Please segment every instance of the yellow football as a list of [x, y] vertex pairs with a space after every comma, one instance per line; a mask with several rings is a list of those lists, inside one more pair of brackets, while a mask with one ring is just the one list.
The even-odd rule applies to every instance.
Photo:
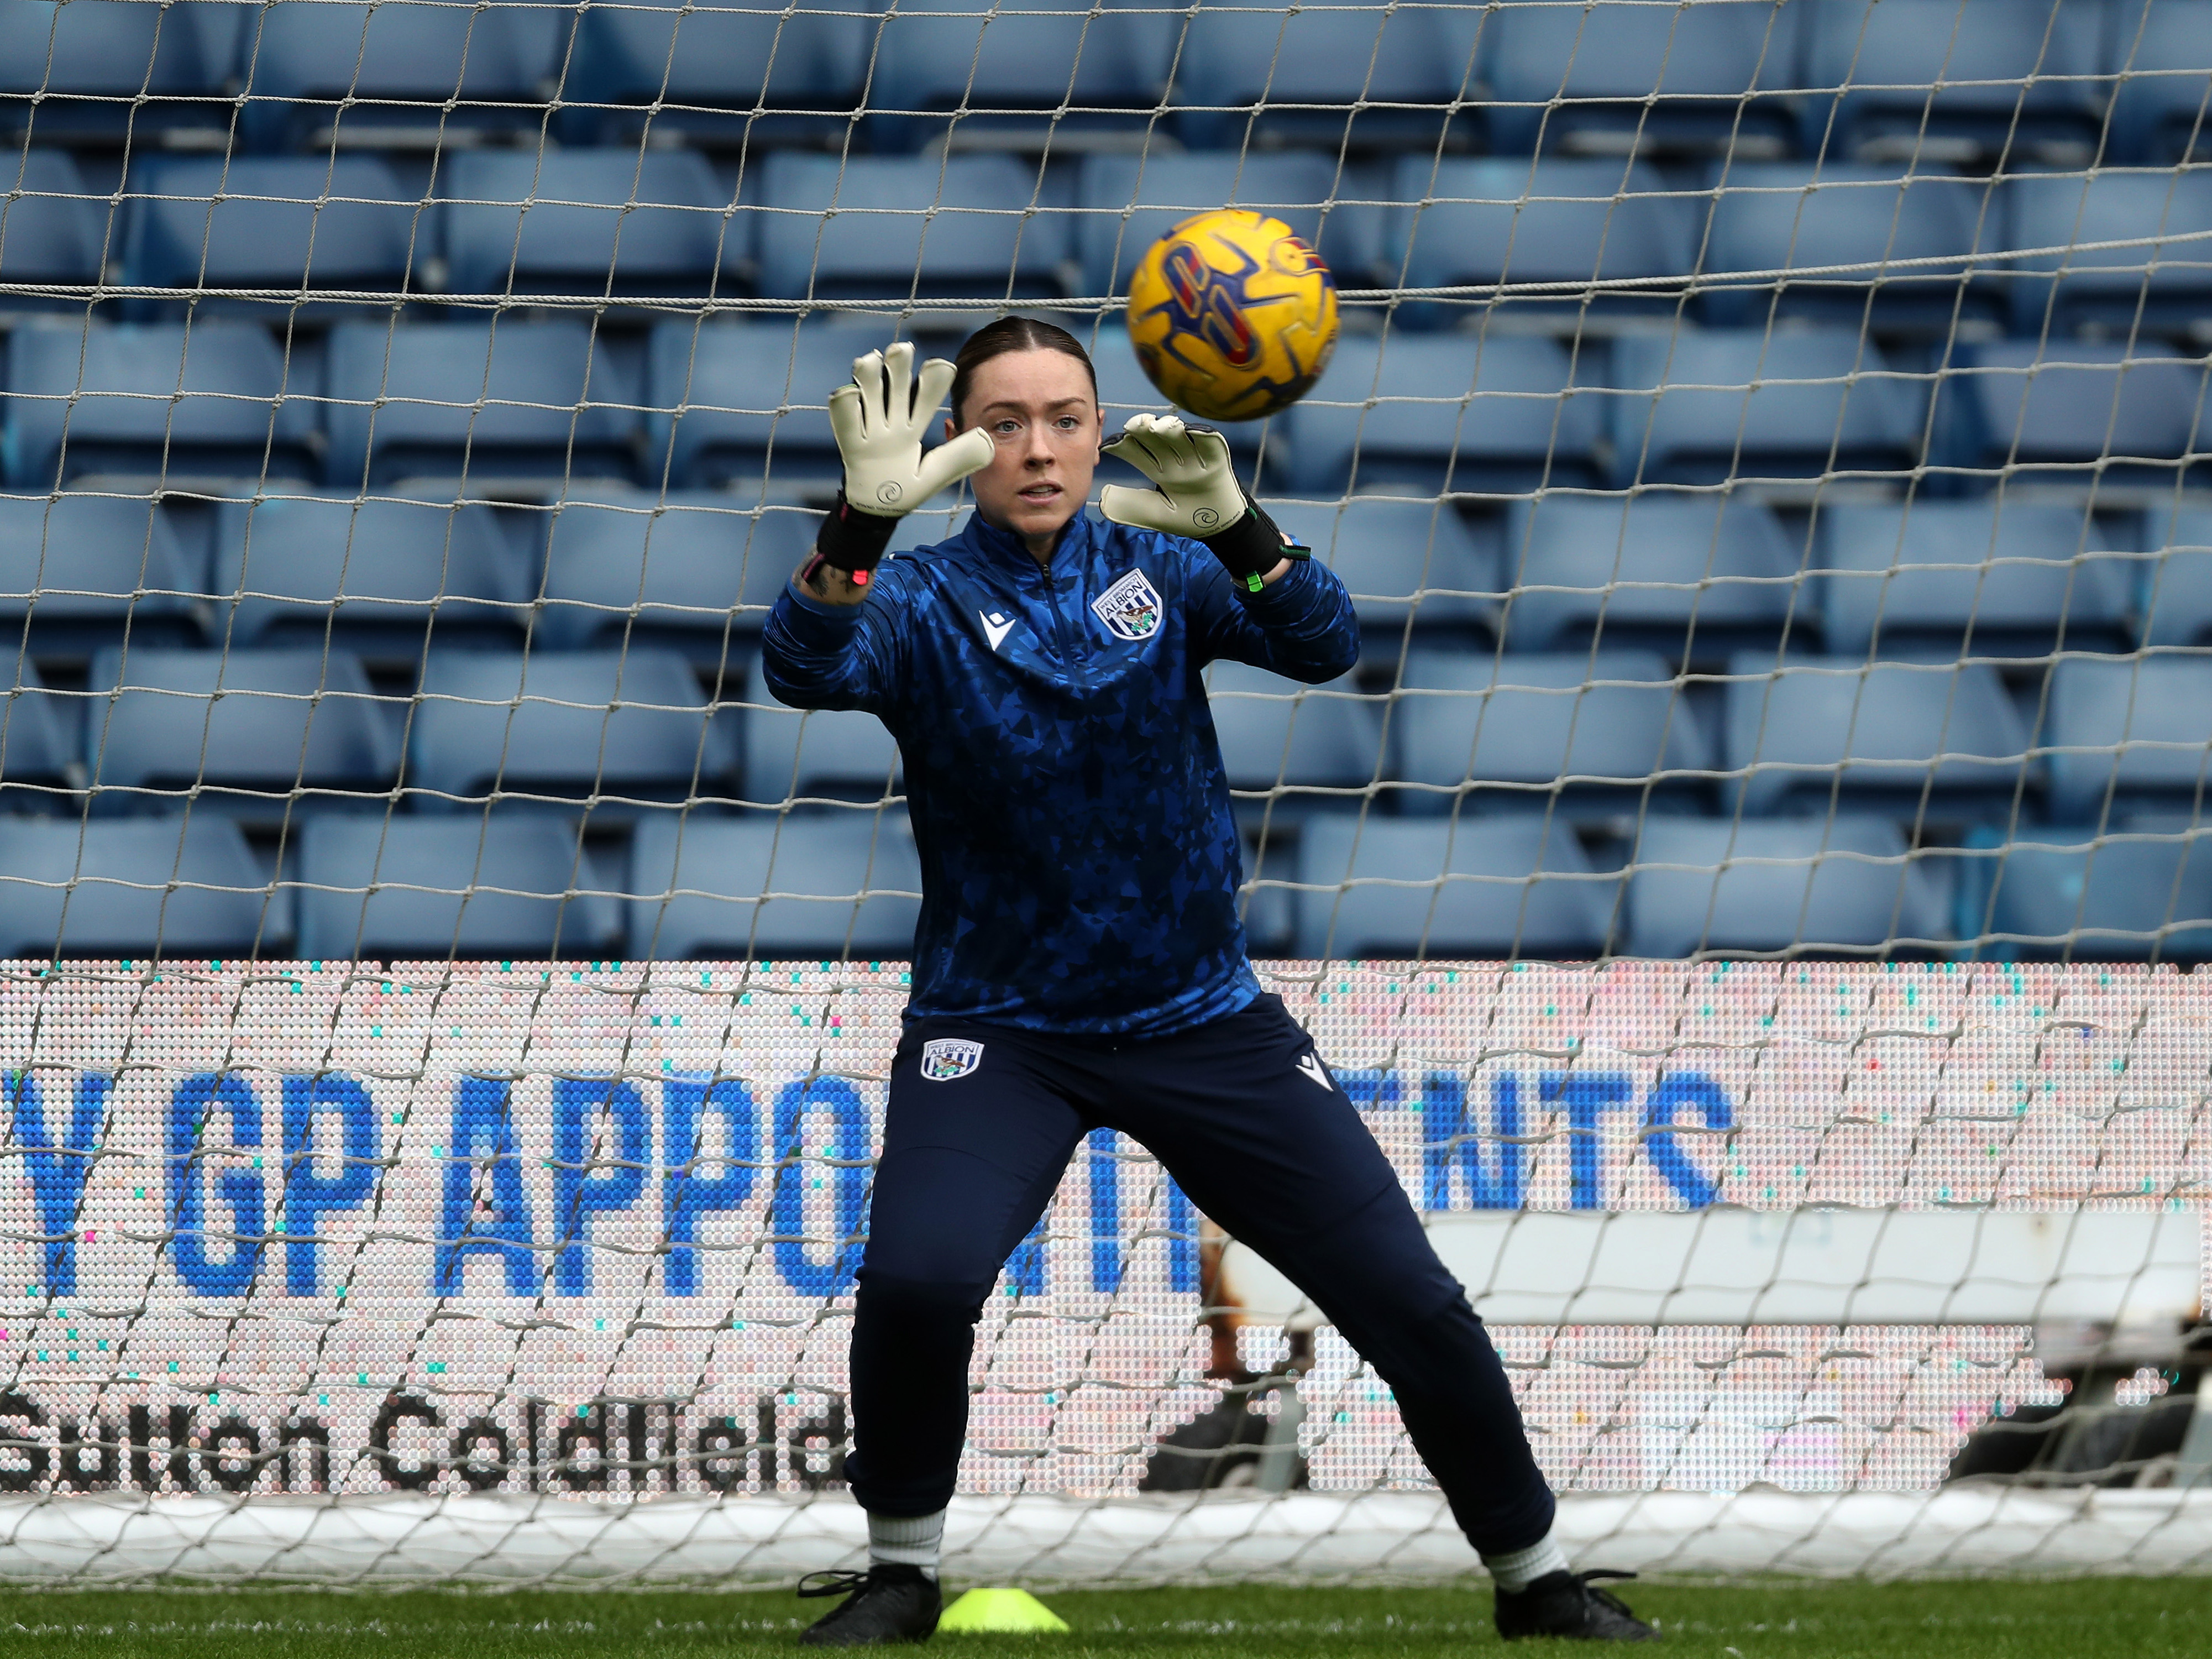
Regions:
[[1251, 210], [1225, 209], [1201, 213], [1179, 223], [1150, 249], [1132, 276], [1127, 317], [1132, 343], [1147, 379], [1176, 407], [1210, 422], [1257, 420], [1281, 410], [1310, 391], [1323, 371], [1338, 337], [1338, 307], [1333, 276], [1314, 249], [1282, 222]]

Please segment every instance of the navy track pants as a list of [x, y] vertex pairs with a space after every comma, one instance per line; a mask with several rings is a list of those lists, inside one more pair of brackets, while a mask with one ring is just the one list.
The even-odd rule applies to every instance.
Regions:
[[[850, 1364], [855, 1443], [846, 1474], [862, 1506], [892, 1517], [931, 1515], [951, 1499], [967, 1426], [974, 1327], [1004, 1263], [1042, 1215], [1081, 1138], [1102, 1126], [1124, 1133], [1154, 1153], [1197, 1207], [1295, 1282], [1391, 1388], [1408, 1431], [1471, 1542], [1486, 1555], [1528, 1547], [1549, 1533], [1554, 1501], [1534, 1459], [1500, 1360], [1460, 1285], [1440, 1263], [1388, 1161], [1349, 1099], [1311, 1060], [1314, 1044], [1273, 995], [1265, 995], [1234, 1016], [1161, 1038], [1082, 1038], [933, 1019], [910, 1024], [894, 1058], [884, 1152], [874, 1181], [869, 1235], [858, 1284]], [[945, 1036], [981, 1044], [975, 1069], [946, 1081], [923, 1076], [922, 1044]]]

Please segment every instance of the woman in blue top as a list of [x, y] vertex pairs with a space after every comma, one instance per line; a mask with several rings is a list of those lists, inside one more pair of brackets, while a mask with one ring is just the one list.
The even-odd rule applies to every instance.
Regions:
[[[1141, 414], [1102, 450], [1133, 464], [1154, 488], [1106, 487], [1100, 522], [1084, 513], [1103, 443], [1094, 375], [1080, 344], [1050, 324], [1009, 317], [915, 374], [910, 344], [866, 355], [830, 401], [845, 485], [810, 557], [771, 613], [763, 643], [768, 684], [789, 705], [874, 712], [898, 740], [924, 881], [910, 1000], [896, 1056], [856, 1304], [850, 1364], [855, 1445], [846, 1474], [870, 1522], [871, 1569], [802, 1589], [848, 1599], [805, 1634], [810, 1644], [852, 1645], [925, 1638], [936, 1626], [939, 1546], [965, 1435], [973, 1327], [1004, 1263], [1044, 1211], [1079, 1139], [1106, 1126], [1152, 1150], [1200, 1209], [1286, 1273], [1391, 1386], [1409, 1432], [1498, 1583], [1501, 1632], [1649, 1640], [1651, 1630], [1568, 1566], [1551, 1534], [1554, 1510], [1497, 1356], [1462, 1289], [1438, 1261], [1390, 1165], [1284, 1005], [1257, 984], [1236, 908], [1241, 851], [1201, 672], [1225, 657], [1318, 684], [1352, 668], [1358, 629], [1342, 584], [1287, 540], [1238, 484], [1219, 434]], [[960, 536], [882, 564], [899, 516], [965, 477], [976, 507]], [[921, 440], [949, 389], [945, 442], [925, 455]]]

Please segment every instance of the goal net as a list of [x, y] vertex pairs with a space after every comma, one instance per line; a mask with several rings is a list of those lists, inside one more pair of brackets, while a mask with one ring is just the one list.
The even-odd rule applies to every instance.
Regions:
[[[872, 716], [785, 708], [762, 678], [760, 633], [838, 482], [824, 400], [860, 352], [901, 337], [938, 356], [1010, 309], [1059, 320], [1092, 350], [1107, 423], [1160, 404], [1131, 354], [1121, 298], [1146, 247], [1192, 211], [1259, 206], [1318, 246], [1337, 278], [1343, 337], [1310, 397], [1230, 436], [1243, 475], [1355, 596], [1358, 667], [1312, 689], [1220, 662], [1206, 682], [1244, 838], [1252, 951], [1361, 1109], [1503, 1352], [1577, 1564], [1705, 1573], [2203, 1569], [2212, 1556], [2203, 1314], [2212, 860], [2197, 849], [2212, 727], [2212, 501], [2202, 476], [2212, 271], [2212, 0], [1517, 0], [1504, 5], [915, 0], [564, 6], [434, 0], [1, 0], [0, 623], [16, 648], [0, 731], [0, 1574], [45, 1579], [770, 1581], [860, 1559], [864, 1527], [842, 1483], [850, 1302], [920, 892], [896, 746]], [[1289, 1283], [1201, 1216], [1137, 1144], [1091, 1136], [981, 1321], [949, 1571], [1028, 1583], [1465, 1573], [1474, 1567], [1378, 1382]], [[912, 550], [965, 520], [948, 499], [901, 527]]]

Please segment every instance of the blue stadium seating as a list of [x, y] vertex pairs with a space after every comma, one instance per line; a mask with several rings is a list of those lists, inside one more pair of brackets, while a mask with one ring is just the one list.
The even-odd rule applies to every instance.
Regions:
[[876, 714], [855, 710], [795, 710], [780, 702], [768, 686], [760, 661], [751, 662], [745, 694], [743, 799], [771, 805], [792, 798], [875, 801], [900, 794], [903, 788], [902, 760], [896, 741]]
[[402, 149], [459, 148], [459, 133], [486, 129], [539, 131], [548, 117], [544, 100], [566, 43], [570, 12], [561, 7], [507, 3], [477, 7], [422, 4], [337, 3], [332, 0], [273, 0], [247, 11], [237, 72], [246, 96], [239, 115], [239, 131], [255, 148], [328, 149], [382, 144]]
[[440, 189], [450, 287], [459, 292], [628, 294], [703, 292], [716, 286], [718, 276], [750, 258], [749, 225], [735, 215], [730, 197], [702, 157], [693, 152], [655, 149], [547, 149], [464, 151], [442, 164]]
[[877, 26], [866, 8], [825, 0], [818, 6], [785, 7], [769, 0], [690, 0], [689, 3], [580, 8], [562, 93], [566, 130], [574, 141], [619, 143], [646, 134], [715, 144], [833, 141], [847, 131], [864, 82]]
[[1589, 958], [1601, 953], [1612, 927], [1619, 878], [1596, 873], [1565, 824], [1531, 813], [1443, 823], [1364, 818], [1318, 820], [1303, 831], [1298, 853], [1296, 955], [1317, 960], [1372, 957]]
[[191, 325], [104, 325], [55, 321], [17, 327], [7, 336], [5, 412], [0, 418], [0, 451], [10, 485], [45, 490], [89, 472], [160, 477], [171, 485], [214, 477], [305, 476], [312, 467], [315, 422], [311, 398], [289, 378], [284, 355], [265, 331], [252, 325], [209, 320]]
[[289, 874], [295, 884], [299, 955], [309, 958], [592, 958], [620, 949], [622, 903], [580, 844], [575, 821], [550, 814], [437, 818], [325, 813], [307, 821]]
[[1268, 511], [1279, 526], [1312, 549], [1314, 556], [1334, 569], [1352, 595], [1366, 653], [1395, 662], [1410, 626], [1421, 636], [1443, 629], [1460, 633], [1495, 629], [1500, 585], [1498, 537], [1494, 519], [1473, 526], [1445, 504], [1402, 498], [1355, 495], [1334, 503], [1268, 502]]
[[1612, 378], [1624, 392], [1611, 400], [1615, 481], [1706, 483], [1756, 477], [1789, 478], [1912, 466], [1920, 458], [1927, 398], [1921, 380], [1894, 372], [1879, 348], [1854, 331], [1819, 330], [1790, 332], [1747, 330], [1625, 337], [1614, 344]]
[[726, 494], [705, 492], [674, 493], [663, 498], [641, 492], [633, 498], [609, 495], [562, 503], [550, 524], [539, 641], [559, 648], [617, 646], [626, 641], [680, 649], [702, 665], [733, 659], [765, 623], [766, 613], [810, 550], [820, 522], [815, 514], [786, 508], [749, 513]]
[[2047, 749], [2052, 816], [2063, 822], [2101, 821], [2113, 795], [2124, 803], [2196, 801], [2212, 781], [2212, 660], [2190, 657], [2152, 656], [2132, 659], [2066, 659], [2052, 669], [2043, 745]]
[[489, 506], [379, 497], [358, 501], [349, 496], [299, 494], [222, 502], [216, 510], [213, 584], [223, 612], [216, 629], [233, 643], [319, 643], [326, 637], [369, 654], [387, 655], [396, 648], [418, 659], [428, 640], [519, 644], [536, 585], [526, 562], [510, 545]]
[[2148, 164], [2204, 159], [2212, 138], [2206, 115], [2208, 95], [2212, 94], [2212, 0], [2148, 0], [2148, 3], [2116, 5], [2114, 68], [2118, 72], [2109, 117], [2113, 160]]
[[2212, 509], [2165, 507], [2150, 514], [2143, 544], [2148, 552], [2142, 580], [2141, 643], [2148, 646], [2198, 646], [2212, 637]]
[[508, 477], [627, 476], [636, 467], [640, 392], [615, 356], [585, 322], [501, 320], [390, 325], [367, 322], [342, 323], [331, 331], [327, 350], [327, 481], [349, 489], [412, 477], [462, 477], [472, 491]]
[[[1838, 161], [1754, 164], [1737, 161], [1715, 165], [1710, 178], [1715, 193], [1704, 263], [1710, 284], [1699, 295], [1702, 315], [1716, 325], [1760, 325], [1771, 315], [1948, 336], [1954, 316], [1982, 321], [1996, 317], [2003, 289], [1963, 257], [1997, 244], [2000, 226], [1984, 210], [1985, 185], [1936, 168], [1905, 173], [1894, 167]], [[1802, 271], [1808, 274], [1729, 280], [1728, 273]]]
[[2082, 164], [2092, 159], [2102, 118], [2103, 20], [2101, 7], [2084, 0], [1817, 0], [1807, 27], [1804, 143], [1808, 153], [1866, 160], [1970, 161], [2006, 156], [2015, 166], [2032, 160]]
[[1669, 8], [1599, 2], [1592, 5], [1518, 4], [1501, 7], [1492, 15], [1483, 45], [1484, 77], [1493, 97], [1486, 112], [1494, 149], [1508, 150], [1612, 155], [1733, 149], [1740, 155], [1779, 153], [1795, 140], [1795, 112], [1776, 94], [1796, 85], [1800, 8], [1760, 0]]
[[2212, 957], [2212, 847], [2156, 819], [2135, 819], [2105, 836], [2077, 837], [2061, 832], [2024, 831], [2011, 842], [1968, 855], [1972, 878], [1961, 905], [1960, 935], [1995, 935], [1984, 954], [2005, 957], [2201, 961]]
[[[2011, 248], [2056, 247], [2067, 252], [2014, 258], [2010, 292], [2014, 325], [2021, 333], [2067, 332], [2084, 324], [2101, 324], [2118, 331], [2189, 333], [2212, 306], [2212, 174], [2167, 169], [2154, 172], [2031, 176], [2011, 179], [2004, 187]], [[2131, 240], [2138, 246], [2075, 251], [2076, 245]]]
[[692, 815], [683, 823], [658, 820], [641, 824], [634, 841], [629, 888], [629, 953], [639, 959], [906, 957], [911, 953], [919, 908], [920, 866], [904, 815], [898, 811], [850, 811], [803, 817], [769, 815], [724, 820]]
[[1361, 694], [1350, 676], [1322, 686], [1306, 686], [1242, 663], [1221, 659], [1206, 670], [1206, 694], [1230, 786], [1236, 792], [1273, 792], [1271, 799], [1238, 800], [1239, 815], [1278, 824], [1320, 807], [1358, 807], [1378, 780], [1382, 749], [1382, 697]]
[[94, 657], [84, 739], [89, 776], [103, 808], [145, 806], [192, 789], [201, 809], [238, 810], [281, 818], [295, 789], [317, 793], [380, 791], [389, 785], [399, 765], [396, 720], [373, 690], [360, 660], [350, 653], [315, 649], [205, 650], [110, 647]]
[[1554, 340], [1524, 336], [1443, 337], [1394, 334], [1384, 339], [1351, 335], [1341, 339], [1322, 383], [1280, 419], [1288, 428], [1284, 475], [1304, 494], [1340, 489], [1356, 474], [1360, 485], [1401, 480], [1424, 490], [1490, 491], [1595, 483], [1603, 395], [1578, 384], [1570, 355]]
[[[1649, 164], [1613, 160], [1431, 159], [1409, 156], [1398, 162], [1384, 222], [1383, 267], [1389, 281], [1416, 287], [1540, 283], [1586, 284], [1599, 279], [1681, 278], [1692, 270], [1699, 205], [1691, 191], [1675, 190]], [[1671, 314], [1680, 307], [1668, 282], [1630, 289], [1559, 292], [1521, 297], [1449, 302], [1456, 309], [1505, 306], [1515, 315], [1534, 307], [1565, 310], [1571, 319], [1584, 311]]]
[[1595, 637], [1607, 647], [1635, 646], [1692, 659], [1712, 659], [1733, 645], [1779, 638], [1802, 604], [1798, 592], [1802, 554], [1771, 508], [1753, 498], [1640, 495], [1623, 499], [1553, 495], [1509, 507], [1503, 548], [1512, 593], [1504, 618], [1506, 643], [1512, 650], [1557, 650]]
[[46, 689], [33, 661], [23, 656], [0, 705], [0, 787], [11, 811], [20, 812], [76, 806], [80, 799], [73, 792], [82, 779], [82, 746], [76, 737], [83, 715], [83, 698], [63, 696]]
[[1626, 650], [1504, 656], [1419, 650], [1407, 652], [1393, 722], [1396, 758], [1388, 775], [1405, 785], [1400, 799], [1404, 811], [1419, 813], [1444, 811], [1462, 796], [1484, 809], [1512, 811], [1543, 808], [1555, 789], [1575, 811], [1589, 801], [1615, 811], [1650, 788], [1662, 797], [1709, 794], [1711, 753], [1692, 711], [1664, 661], [1654, 653]]
[[1975, 656], [2042, 654], [2050, 651], [2124, 648], [2130, 623], [2137, 573], [2134, 559], [2116, 553], [2095, 520], [2078, 507], [2002, 499], [1971, 501], [1923, 499], [1897, 503], [1850, 502], [1823, 506], [1817, 519], [1819, 615], [1826, 643], [1832, 653], [1865, 652], [1878, 640], [1884, 653], [1968, 650]]
[[[409, 203], [389, 166], [371, 157], [215, 158], [165, 156], [138, 161], [129, 173], [121, 281], [155, 287], [401, 290], [412, 285], [429, 236], [421, 204]], [[270, 307], [235, 301], [228, 304], [266, 317]]]
[[252, 14], [248, 6], [195, 1], [157, 6], [126, 0], [0, 0], [0, 121], [12, 135], [27, 132], [33, 143], [112, 144], [176, 128], [199, 127], [218, 140], [233, 112], [223, 91], [241, 21]]
[[1476, 139], [1481, 90], [1475, 79], [1475, 46], [1484, 14], [1477, 9], [1324, 3], [1287, 9], [1267, 0], [1235, 0], [1195, 7], [1177, 52], [1176, 131], [1192, 149], [1313, 148], [1332, 154], [1401, 149], [1426, 154], [1468, 148]]
[[289, 905], [281, 894], [274, 896], [237, 823], [209, 813], [101, 822], [14, 817], [0, 827], [0, 957], [219, 958], [269, 953], [291, 933]]
[[1791, 658], [1778, 664], [1771, 652], [1741, 653], [1730, 662], [1723, 726], [1723, 757], [1743, 811], [1753, 813], [1822, 811], [1832, 799], [1893, 808], [1905, 817], [1968, 806], [2002, 817], [2017, 799], [2034, 798], [2040, 768], [2029, 757], [2027, 731], [1994, 667], [1984, 663], [1868, 664], [1861, 658]]
[[126, 625], [132, 641], [143, 644], [197, 641], [208, 611], [204, 562], [189, 555], [170, 517], [147, 498], [101, 495], [65, 495], [59, 496], [0, 496], [0, 628], [16, 648], [27, 638], [33, 652], [80, 650], [122, 641]]
[[1036, 170], [1003, 155], [956, 155], [947, 159], [831, 155], [781, 151], [769, 155], [761, 167], [757, 235], [758, 291], [775, 297], [991, 297], [1055, 295], [1063, 291], [1062, 264], [1069, 254], [1066, 216], [1042, 202]]
[[2202, 359], [2186, 359], [2158, 347], [2130, 347], [2115, 342], [2005, 341], [1960, 348], [1955, 358], [1960, 372], [1946, 376], [1935, 426], [1951, 434], [1959, 465], [2042, 482], [2146, 481], [2170, 489], [2193, 454], [2205, 449], [2205, 368]]
[[[1335, 272], [1356, 274], [1370, 267], [1379, 251], [1377, 210], [1359, 199], [1364, 189], [1340, 175], [1333, 158], [1308, 153], [1231, 153], [1096, 155], [1085, 158], [1080, 174], [1073, 240], [1086, 295], [1126, 295], [1129, 276], [1151, 246], [1176, 223], [1196, 213], [1224, 205], [1250, 207], [1277, 217], [1319, 250]], [[1340, 196], [1356, 198], [1349, 204], [1336, 203]]]
[[[109, 240], [110, 211], [105, 201], [89, 192], [72, 157], [57, 149], [20, 149], [3, 175], [9, 191], [0, 203], [0, 282], [54, 284], [89, 284], [100, 279]], [[83, 303], [11, 295], [7, 302], [12, 310]]]
[[739, 479], [763, 480], [771, 471], [779, 483], [802, 477], [836, 481], [842, 472], [826, 414], [829, 392], [851, 380], [854, 358], [884, 343], [884, 331], [876, 325], [817, 321], [698, 324], [684, 320], [664, 322], [653, 331], [648, 355], [652, 471], [683, 489], [710, 488]]
[[410, 732], [406, 781], [423, 811], [438, 811], [496, 792], [502, 799], [589, 799], [598, 817], [627, 811], [637, 803], [722, 793], [736, 748], [732, 721], [713, 717], [696, 678], [682, 656], [640, 647], [624, 652], [438, 653], [428, 659]]

